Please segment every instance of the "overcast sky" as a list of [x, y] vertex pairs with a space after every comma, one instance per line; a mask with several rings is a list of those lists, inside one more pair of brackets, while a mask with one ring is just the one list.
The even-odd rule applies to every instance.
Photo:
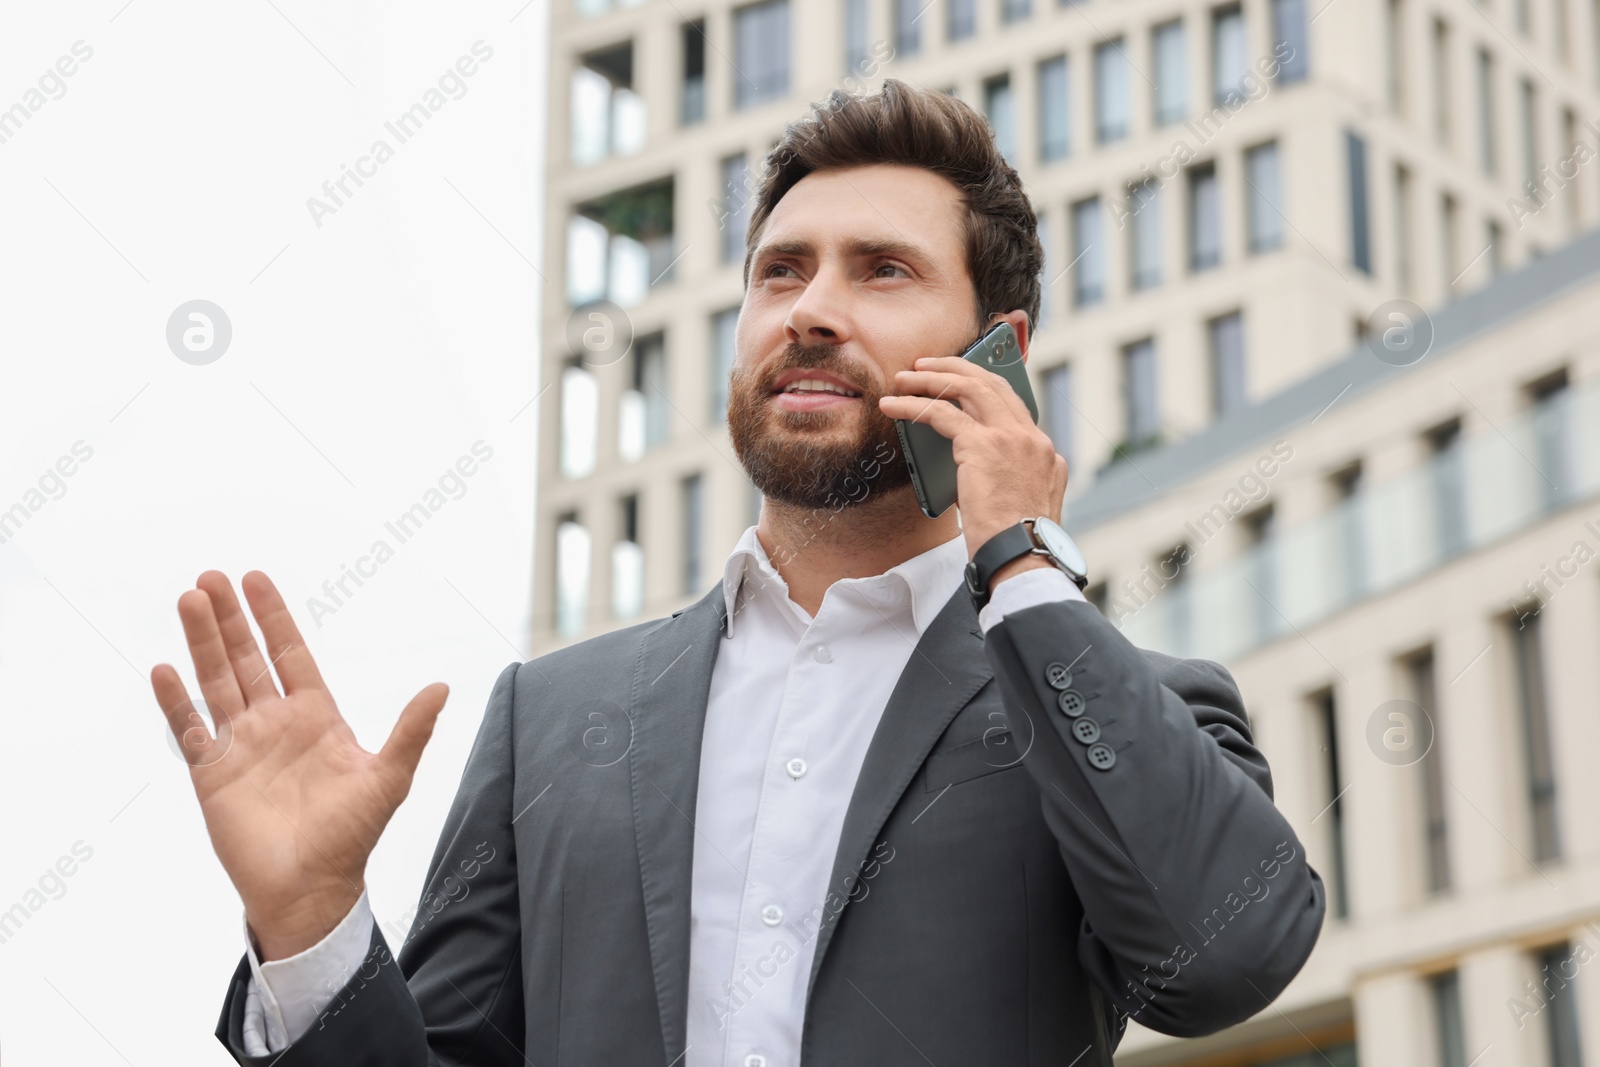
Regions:
[[[30, 918], [0, 946], [0, 1055], [5, 1063], [180, 1065], [232, 1063], [211, 1033], [242, 946], [240, 902], [212, 852], [183, 766], [146, 681], [155, 662], [173, 662], [194, 688], [174, 602], [204, 569], [265, 570], [281, 587], [357, 737], [376, 750], [408, 697], [435, 679], [453, 691], [413, 789], [374, 855], [367, 877], [379, 920], [399, 924], [414, 901], [494, 677], [526, 647], [537, 421], [554, 396], [536, 397], [540, 300], [561, 295], [541, 279], [547, 3], [317, 5], [291, 0], [222, 5], [164, 0], [86, 3], [9, 5], [0, 19], [0, 113], [21, 103], [28, 116], [0, 129], [0, 192], [6, 205], [0, 264], [0, 511], [26, 520], [0, 543], [0, 913], [22, 903]], [[321, 591], [382, 539], [394, 552], [336, 604]], [[175, 355], [168, 320], [192, 300], [220, 307], [232, 336], [218, 357], [219, 322], [180, 317]], [[421, 502], [429, 520], [403, 543], [384, 525]], [[323, 189], [347, 168], [367, 173], [333, 199]], [[425, 122], [389, 129], [413, 104], [432, 104]], [[477, 447], [470, 478], [450, 474]]]

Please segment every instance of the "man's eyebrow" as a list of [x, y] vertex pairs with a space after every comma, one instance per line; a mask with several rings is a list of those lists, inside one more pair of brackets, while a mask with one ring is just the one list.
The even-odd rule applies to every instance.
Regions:
[[[843, 243], [846, 255], [858, 258], [885, 255], [902, 257], [921, 263], [930, 263], [930, 258], [924, 249], [911, 243], [895, 239], [858, 237], [848, 239]], [[753, 259], [759, 260], [780, 256], [815, 257], [816, 251], [812, 242], [802, 237], [765, 243], [756, 249]]]

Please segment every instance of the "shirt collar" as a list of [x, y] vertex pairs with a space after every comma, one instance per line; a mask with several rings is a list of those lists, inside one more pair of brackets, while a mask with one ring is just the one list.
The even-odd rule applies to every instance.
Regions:
[[[912, 622], [919, 636], [924, 632], [961, 583], [967, 555], [963, 536], [958, 533], [955, 537], [899, 564], [880, 575], [843, 581], [884, 584], [881, 579], [887, 578], [906, 590], [910, 598]], [[726, 562], [722, 585], [727, 614], [726, 634], [730, 637], [741, 593], [747, 578], [752, 579], [750, 590], [743, 590], [746, 599], [758, 591], [757, 586], [781, 598], [800, 617], [804, 612], [788, 598], [787, 585], [770, 560], [756, 533], [757, 525], [746, 529]]]

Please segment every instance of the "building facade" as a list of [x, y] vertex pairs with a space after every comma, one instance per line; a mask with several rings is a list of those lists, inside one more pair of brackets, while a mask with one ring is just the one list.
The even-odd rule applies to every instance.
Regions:
[[[1600, 941], [1600, 900], [1580, 760], [1597, 749], [1584, 721], [1582, 648], [1596, 636], [1593, 580], [1573, 560], [1595, 458], [1582, 415], [1596, 364], [1592, 247], [1579, 236], [1600, 218], [1600, 4], [1593, 0], [1082, 0], [765, 0], [760, 3], [558, 0], [553, 4], [547, 227], [542, 378], [532, 654], [674, 610], [704, 593], [759, 505], [723, 425], [748, 213], [764, 158], [787, 124], [836, 87], [870, 92], [886, 75], [955, 94], [985, 114], [1037, 208], [1046, 254], [1044, 307], [1028, 360], [1043, 423], [1072, 467], [1065, 517], [1097, 572], [1096, 601], [1136, 644], [1221, 659], [1242, 686], [1278, 780], [1278, 794], [1335, 899], [1322, 945], [1284, 998], [1246, 1025], [1198, 1043], [1131, 1031], [1118, 1057], [1125, 1064], [1394, 1064], [1574, 1066], [1579, 1044], [1600, 1065], [1599, 979], [1559, 977]], [[1524, 978], [1585, 992], [1531, 999]], [[1369, 715], [1389, 699], [1377, 749], [1365, 741]], [[1438, 745], [1408, 750], [1429, 723]]]

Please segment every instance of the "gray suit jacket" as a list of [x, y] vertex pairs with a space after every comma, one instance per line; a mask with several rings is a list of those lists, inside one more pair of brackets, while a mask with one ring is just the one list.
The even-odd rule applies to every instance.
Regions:
[[[1170, 1035], [1199, 1036], [1243, 1020], [1266, 1006], [1298, 971], [1317, 939], [1326, 905], [1322, 884], [1271, 797], [1271, 781], [1232, 677], [1219, 665], [1136, 649], [1088, 602], [1045, 603], [1008, 616], [984, 637], [966, 591], [958, 589], [931, 624], [898, 680], [867, 753], [842, 829], [810, 976], [801, 1055], [816, 1067], [991, 1063], [1106, 1067], [1128, 1016]], [[375, 925], [371, 956], [311, 1030], [277, 1057], [246, 1057], [240, 1033], [249, 968], [240, 960], [215, 1034], [242, 1065], [679, 1065], [685, 1052], [690, 928], [690, 886], [700, 744], [709, 686], [727, 608], [719, 585], [688, 609], [510, 666], [499, 676], [432, 861], [419, 914], [396, 961]]]

